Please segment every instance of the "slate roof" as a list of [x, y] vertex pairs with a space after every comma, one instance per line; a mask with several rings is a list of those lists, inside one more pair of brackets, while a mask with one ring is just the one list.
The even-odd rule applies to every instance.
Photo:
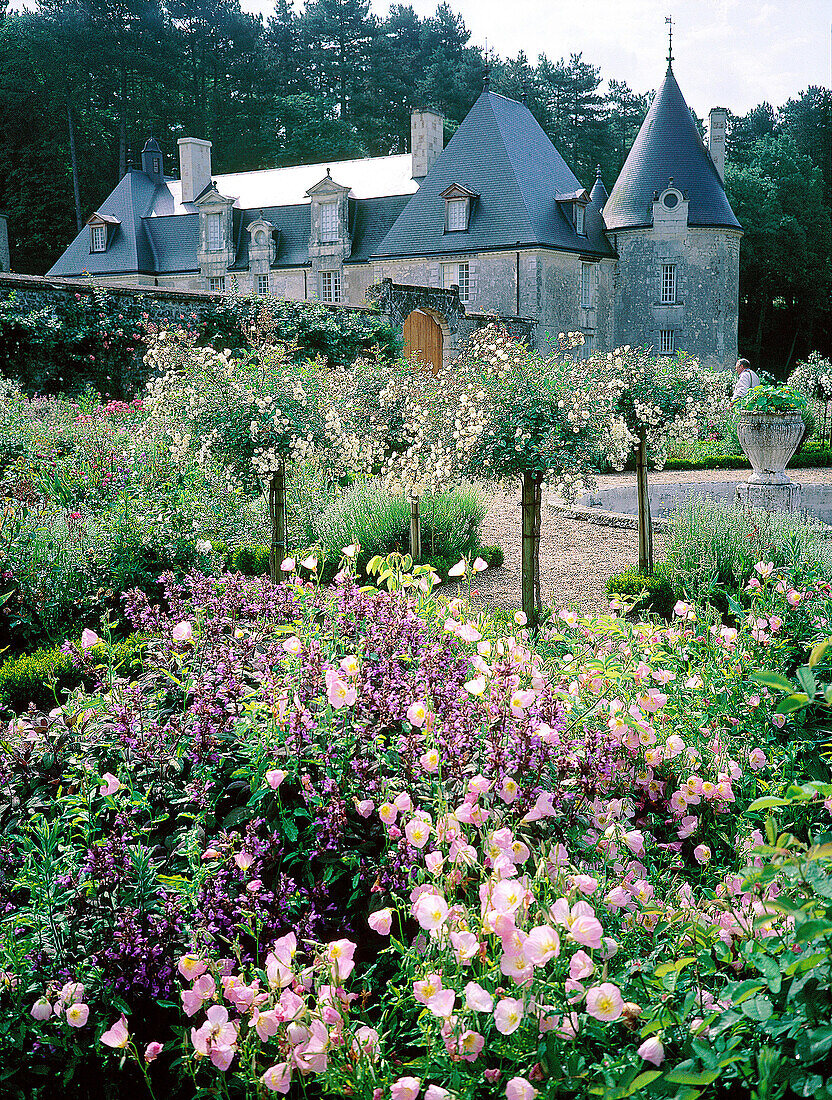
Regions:
[[[524, 247], [537, 246], [608, 256], [613, 253], [598, 219], [587, 218], [587, 237], [579, 237], [572, 224], [568, 205], [559, 205], [555, 197], [584, 190], [526, 106], [485, 88], [375, 254], [379, 258], [413, 255], [438, 255], [513, 249], [518, 242]], [[467, 232], [445, 232], [445, 201], [441, 193], [455, 183], [480, 195], [473, 203]]]
[[166, 188], [153, 183], [145, 173], [136, 169], [130, 169], [96, 212], [117, 219], [120, 224], [109, 231], [107, 251], [94, 253], [90, 251], [90, 232], [87, 227], [83, 228], [56, 263], [46, 274], [52, 276], [76, 276], [81, 274], [100, 275], [131, 273], [156, 273], [152, 246], [142, 227], [143, 214], [156, 202], [157, 192], [164, 192]]
[[652, 225], [652, 197], [667, 188], [670, 179], [689, 198], [688, 225], [741, 228], [730, 206], [722, 183], [669, 65], [663, 84], [656, 95], [604, 209], [604, 221], [608, 231]]
[[600, 164], [596, 171], [596, 180], [590, 192], [590, 202], [599, 211], [603, 209], [609, 197], [601, 175]]

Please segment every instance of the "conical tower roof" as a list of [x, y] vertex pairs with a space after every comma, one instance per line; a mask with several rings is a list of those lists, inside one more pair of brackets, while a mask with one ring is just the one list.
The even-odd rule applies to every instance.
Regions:
[[603, 216], [608, 231], [652, 225], [652, 206], [654, 194], [666, 190], [670, 180], [689, 198], [688, 225], [741, 228], [730, 206], [720, 177], [702, 140], [672, 71], [669, 65], [664, 81], [656, 95], [604, 209]]
[[590, 193], [590, 202], [601, 211], [607, 202], [609, 197], [605, 186], [603, 182], [600, 164], [596, 169], [596, 178]]

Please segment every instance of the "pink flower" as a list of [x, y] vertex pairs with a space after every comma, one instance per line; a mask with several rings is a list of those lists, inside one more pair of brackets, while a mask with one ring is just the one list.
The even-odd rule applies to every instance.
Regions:
[[102, 1043], [114, 1049], [124, 1049], [127, 1045], [129, 1041], [129, 1034], [125, 1016], [122, 1014], [118, 1020], [106, 1031], [100, 1037]]
[[591, 988], [587, 994], [587, 1012], [594, 1018], [605, 1022], [618, 1019], [622, 1012], [624, 1002], [618, 987], [608, 982]]
[[447, 1090], [435, 1084], [430, 1084], [426, 1090], [424, 1100], [451, 1100], [452, 1094]]
[[357, 946], [354, 942], [345, 939], [329, 942], [326, 951], [326, 960], [335, 967], [338, 979], [343, 980], [347, 978], [354, 968], [353, 956]]
[[81, 648], [85, 650], [89, 650], [98, 644], [101, 640], [97, 634], [89, 628], [85, 628], [82, 633], [81, 638]]
[[576, 942], [594, 949], [600, 948], [603, 934], [603, 927], [595, 917], [580, 915], [570, 920], [569, 929], [572, 937]]
[[465, 987], [465, 1003], [468, 1008], [474, 1011], [485, 1012], [491, 1012], [493, 1007], [493, 998], [490, 993], [477, 983], [471, 980]]
[[637, 1052], [640, 1057], [658, 1067], [663, 1061], [665, 1057], [665, 1051], [662, 1043], [657, 1036], [651, 1036], [640, 1045]]
[[451, 989], [438, 989], [425, 1003], [427, 1008], [431, 1011], [434, 1016], [441, 1018], [447, 1018], [452, 1014], [456, 998], [456, 993]]
[[710, 862], [712, 852], [706, 844], [701, 844], [694, 849], [694, 857], [699, 863], [703, 865]]
[[80, 1028], [86, 1025], [89, 1014], [89, 1005], [82, 1003], [74, 1003], [67, 1008], [66, 1013], [66, 1021], [71, 1027]]
[[265, 779], [268, 786], [273, 790], [277, 790], [285, 779], [287, 773], [280, 769], [270, 769], [265, 774]]
[[376, 1030], [366, 1025], [363, 1025], [357, 1029], [353, 1042], [352, 1049], [356, 1054], [363, 1053], [371, 1060], [374, 1060], [377, 1055], [380, 1042], [380, 1035]]
[[517, 1076], [512, 1078], [507, 1082], [506, 1089], [506, 1096], [507, 1100], [532, 1100], [538, 1093], [528, 1080], [521, 1077]]
[[558, 934], [552, 927], [546, 925], [532, 928], [523, 946], [523, 951], [526, 961], [536, 968], [544, 965], [553, 958], [557, 957], [560, 952], [560, 940]]
[[759, 748], [754, 748], [749, 756], [749, 765], [752, 770], [759, 770], [767, 765], [768, 761], [764, 751]]
[[426, 722], [427, 716], [427, 711], [424, 702], [417, 701], [410, 704], [406, 713], [407, 719], [414, 727], [422, 728]]
[[259, 1038], [264, 1042], [275, 1035], [279, 1031], [280, 1021], [277, 1012], [273, 1010], [264, 1012], [255, 1007], [252, 1012], [252, 1023], [256, 1031]]
[[523, 1004], [520, 1000], [504, 996], [498, 1003], [493, 1013], [496, 1028], [503, 1036], [512, 1034], [520, 1027], [524, 1014]]
[[33, 1005], [31, 1009], [31, 1014], [33, 1018], [40, 1021], [44, 1021], [49, 1019], [53, 1012], [53, 1006], [46, 997], [40, 997]]
[[437, 931], [445, 922], [448, 915], [448, 906], [443, 897], [435, 892], [421, 894], [412, 907], [413, 915], [424, 930]]
[[776, 728], [781, 729], [785, 726], [786, 720], [786, 716], [783, 714], [776, 713], [771, 716], [771, 722]]
[[184, 1011], [187, 1016], [191, 1016], [200, 1010], [205, 1000], [211, 999], [214, 995], [216, 990], [215, 982], [211, 974], [203, 974], [194, 983], [192, 989], [181, 991], [181, 997]]
[[177, 968], [179, 972], [186, 980], [193, 981], [204, 973], [208, 968], [208, 964], [194, 955], [188, 955], [180, 957]]
[[405, 836], [410, 844], [419, 849], [423, 848], [429, 839], [431, 828], [429, 823], [419, 818], [412, 818], [405, 827]]
[[207, 1012], [207, 1019], [199, 1029], [191, 1028], [191, 1040], [196, 1052], [210, 1057], [213, 1064], [222, 1071], [227, 1070], [235, 1054], [238, 1030], [237, 1024], [229, 1022], [228, 1011], [221, 1005], [212, 1005]]
[[146, 1045], [144, 1057], [147, 1063], [153, 1062], [158, 1056], [164, 1048], [163, 1044], [157, 1041], [153, 1041]]
[[786, 594], [786, 599], [791, 607], [795, 607], [799, 604], [803, 597], [802, 593], [791, 588]]
[[284, 1094], [288, 1093], [291, 1083], [292, 1071], [290, 1065], [286, 1062], [282, 1062], [269, 1067], [265, 1072], [260, 1079], [267, 1090]]
[[392, 909], [387, 908], [376, 911], [368, 917], [368, 923], [371, 929], [384, 936], [389, 935], [391, 929], [392, 917]]
[[772, 574], [774, 567], [773, 562], [764, 562], [762, 561], [755, 564], [754, 569], [761, 577], [766, 578]]
[[362, 818], [367, 819], [372, 813], [375, 806], [374, 801], [367, 799], [356, 802], [356, 810]]
[[339, 709], [346, 706], [352, 706], [356, 702], [357, 694], [356, 688], [344, 682], [333, 669], [327, 669], [325, 676], [328, 703], [334, 708]]
[[439, 769], [440, 757], [437, 749], [430, 749], [420, 756], [420, 762], [424, 770], [429, 773], [435, 773]]
[[171, 637], [175, 640], [181, 642], [187, 642], [192, 640], [193, 634], [192, 624], [188, 621], [181, 621], [172, 628]]
[[582, 950], [578, 950], [570, 961], [569, 973], [572, 980], [576, 981], [581, 981], [585, 978], [591, 976], [595, 968], [592, 959]]
[[99, 788], [102, 795], [106, 796], [110, 796], [117, 792], [122, 786], [121, 782], [111, 773], [105, 772], [102, 777], [104, 784]]
[[392, 1084], [391, 1089], [391, 1100], [416, 1100], [419, 1094], [421, 1082], [419, 1078], [413, 1077], [402, 1077]]
[[686, 815], [681, 821], [677, 833], [680, 840], [688, 839], [696, 830], [698, 825], [698, 818], [694, 815]]

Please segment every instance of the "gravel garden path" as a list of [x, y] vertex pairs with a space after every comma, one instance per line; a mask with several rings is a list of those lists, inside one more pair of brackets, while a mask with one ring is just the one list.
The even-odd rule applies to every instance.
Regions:
[[[541, 591], [544, 602], [559, 608], [571, 608], [586, 615], [607, 610], [608, 603], [605, 587], [608, 576], [638, 564], [638, 539], [636, 529], [607, 526], [565, 516], [544, 504], [541, 529]], [[521, 580], [520, 575], [520, 495], [518, 486], [517, 492], [496, 492], [482, 527], [481, 538], [484, 545], [499, 544], [505, 552], [505, 565], [478, 575], [474, 587], [475, 596], [491, 607], [517, 609], [520, 605]], [[659, 472], [650, 476], [650, 484], [742, 481], [747, 475], [743, 470]], [[832, 483], [832, 468], [795, 470], [795, 479], [802, 483]], [[597, 482], [599, 489], [635, 484], [635, 474], [599, 475]], [[654, 532], [654, 547], [657, 558], [662, 552], [662, 534]]]

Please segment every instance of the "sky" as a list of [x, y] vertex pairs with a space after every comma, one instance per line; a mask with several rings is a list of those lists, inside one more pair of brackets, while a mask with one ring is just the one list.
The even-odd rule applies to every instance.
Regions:
[[[450, 6], [464, 18], [475, 45], [489, 44], [501, 57], [514, 56], [522, 50], [533, 60], [542, 52], [555, 60], [576, 53], [600, 68], [602, 77], [626, 81], [635, 92], [647, 92], [662, 83], [667, 55], [666, 14], [673, 17], [674, 72], [689, 106], [704, 118], [712, 106], [724, 106], [740, 116], [764, 100], [778, 106], [812, 84], [830, 87], [831, 0], [449, 0]], [[434, 12], [439, 0], [398, 0], [424, 17]], [[244, 10], [268, 15], [273, 8], [269, 0], [241, 0]], [[389, 0], [372, 0], [373, 11], [382, 16], [389, 10]]]

